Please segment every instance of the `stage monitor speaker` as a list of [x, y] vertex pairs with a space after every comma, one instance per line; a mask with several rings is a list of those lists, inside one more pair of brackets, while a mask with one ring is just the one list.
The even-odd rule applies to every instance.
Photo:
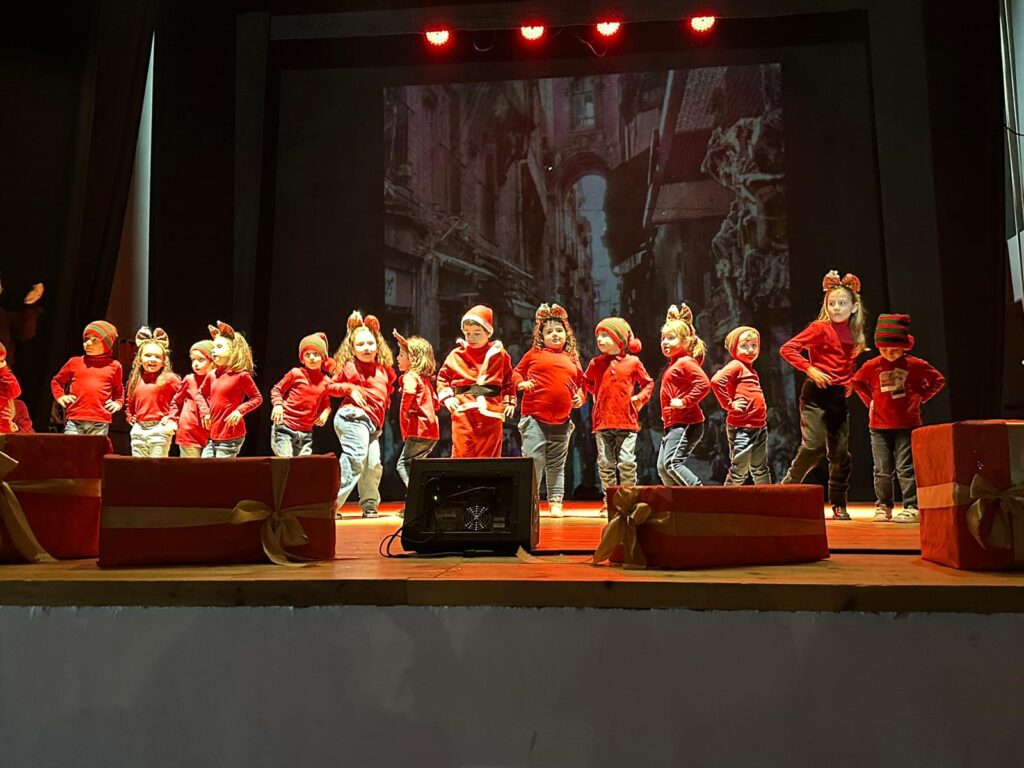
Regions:
[[531, 549], [536, 547], [539, 537], [539, 517], [533, 503], [533, 461], [527, 458], [508, 458], [454, 459], [415, 459], [411, 465], [409, 486], [401, 542], [404, 549], [421, 553], [484, 551], [514, 554], [520, 547]]

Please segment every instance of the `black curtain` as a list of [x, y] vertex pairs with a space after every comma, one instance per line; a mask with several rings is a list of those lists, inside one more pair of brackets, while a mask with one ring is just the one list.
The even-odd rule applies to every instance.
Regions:
[[947, 0], [921, 2], [927, 57], [936, 207], [949, 366], [948, 375], [953, 420], [999, 417], [1002, 405], [1006, 266], [1003, 104], [998, 2], [991, 0], [969, 4]]

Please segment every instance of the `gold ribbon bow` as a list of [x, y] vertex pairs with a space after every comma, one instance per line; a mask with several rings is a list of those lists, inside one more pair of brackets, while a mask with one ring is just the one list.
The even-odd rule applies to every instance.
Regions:
[[640, 501], [641, 493], [637, 487], [621, 487], [614, 495], [612, 501], [613, 516], [603, 528], [600, 542], [593, 556], [593, 564], [597, 565], [610, 557], [616, 546], [621, 544], [623, 549], [623, 566], [628, 569], [641, 569], [646, 567], [647, 563], [646, 557], [638, 541], [637, 530], [640, 525], [664, 522], [669, 516], [668, 511], [654, 512], [648, 503]]
[[101, 525], [106, 528], [150, 528], [193, 527], [228, 523], [238, 525], [262, 520], [261, 541], [266, 556], [277, 565], [300, 566], [315, 562], [316, 558], [307, 558], [290, 553], [287, 548], [300, 546], [308, 542], [308, 537], [299, 519], [300, 516], [334, 518], [334, 501], [287, 507], [283, 507], [282, 502], [288, 479], [290, 460], [285, 458], [270, 458], [273, 499], [273, 507], [259, 500], [241, 500], [231, 508], [178, 507], [138, 507], [130, 506], [104, 507]]
[[[0, 450], [0, 520], [10, 535], [14, 548], [26, 560], [33, 563], [56, 562], [54, 558], [44, 549], [35, 536], [10, 483], [3, 479], [18, 466], [19, 462]], [[46, 481], [32, 484], [45, 490]]]
[[980, 474], [976, 474], [972, 480], [969, 491], [971, 504], [966, 514], [968, 528], [973, 536], [983, 548], [1012, 550], [1015, 564], [1024, 565], [1024, 483], [1001, 490]]

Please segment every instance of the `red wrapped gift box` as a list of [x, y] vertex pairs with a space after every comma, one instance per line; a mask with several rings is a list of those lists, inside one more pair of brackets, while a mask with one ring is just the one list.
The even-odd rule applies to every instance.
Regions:
[[0, 509], [3, 524], [0, 530], [0, 561], [7, 562], [28, 560], [38, 562], [53, 558], [66, 559], [97, 557], [101, 509], [100, 480], [102, 457], [111, 451], [110, 441], [104, 436], [35, 434], [0, 434], [0, 451], [3, 455], [0, 478], [6, 486]]
[[687, 487], [646, 486], [610, 488], [608, 492], [609, 523], [603, 529], [601, 542], [594, 556], [595, 564], [607, 559], [633, 568], [647, 567], [672, 569], [807, 562], [829, 557], [824, 515], [822, 487], [813, 485], [761, 486], [709, 486]]
[[286, 458], [192, 459], [169, 458], [153, 459], [109, 457], [103, 463], [103, 507], [101, 523], [99, 565], [120, 566], [168, 564], [233, 564], [271, 561], [284, 565], [335, 557], [334, 507], [339, 484], [339, 464], [332, 455]]
[[918, 492], [922, 557], [933, 562], [969, 570], [998, 570], [1024, 568], [1024, 421], [965, 421], [916, 429], [911, 438]]

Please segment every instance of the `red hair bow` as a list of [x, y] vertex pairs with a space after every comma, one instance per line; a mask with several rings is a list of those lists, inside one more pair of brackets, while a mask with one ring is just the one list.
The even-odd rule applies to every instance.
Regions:
[[375, 316], [371, 315], [364, 316], [358, 311], [353, 311], [350, 315], [347, 321], [347, 328], [352, 331], [359, 327], [364, 326], [370, 330], [374, 335], [379, 335], [380, 331], [380, 322]]
[[233, 327], [228, 324], [218, 320], [215, 325], [209, 325], [208, 328], [212, 338], [216, 339], [218, 336], [222, 335], [229, 339], [233, 339], [235, 334]]
[[855, 274], [848, 273], [841, 277], [837, 270], [831, 270], [824, 277], [822, 283], [823, 291], [827, 293], [837, 287], [843, 287], [855, 293], [859, 294], [861, 290], [861, 281]]

